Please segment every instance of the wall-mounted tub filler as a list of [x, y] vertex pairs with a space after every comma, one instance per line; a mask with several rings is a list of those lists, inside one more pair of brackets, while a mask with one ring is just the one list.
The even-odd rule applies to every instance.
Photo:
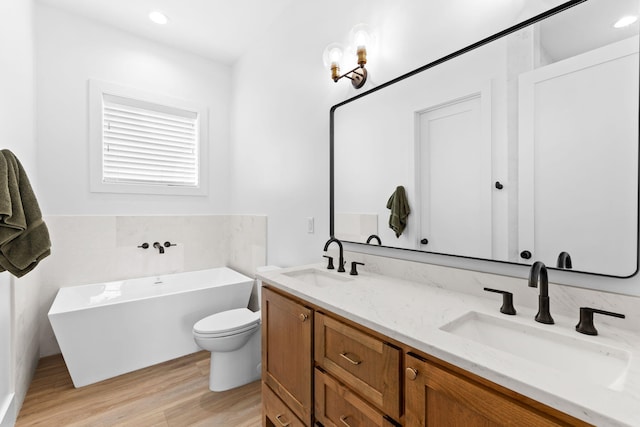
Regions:
[[[158, 249], [159, 254], [164, 254], [165, 250], [165, 248], [168, 248], [172, 246], [176, 246], [176, 244], [172, 244], [171, 242], [167, 241], [164, 242], [164, 244], [161, 244], [157, 241], [153, 243], [153, 248]], [[149, 243], [145, 242], [138, 246], [137, 245], [138, 248], [147, 249], [150, 247]]]

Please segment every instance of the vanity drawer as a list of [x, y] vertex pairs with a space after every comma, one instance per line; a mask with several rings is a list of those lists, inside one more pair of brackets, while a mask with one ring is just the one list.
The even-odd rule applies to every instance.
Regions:
[[316, 368], [315, 373], [315, 413], [316, 419], [326, 427], [392, 427], [396, 425], [385, 418], [382, 413], [363, 400], [330, 376]]
[[297, 418], [294, 414], [277, 396], [264, 382], [262, 386], [263, 414], [263, 418], [268, 418], [274, 426], [305, 427], [305, 424]]
[[397, 348], [360, 330], [320, 313], [315, 312], [315, 360], [324, 370], [384, 412], [396, 420], [400, 418], [401, 411], [400, 388], [401, 362], [401, 351]]

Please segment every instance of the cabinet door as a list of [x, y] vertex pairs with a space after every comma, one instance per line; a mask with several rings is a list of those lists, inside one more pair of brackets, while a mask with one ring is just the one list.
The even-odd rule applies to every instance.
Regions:
[[307, 425], [311, 425], [312, 409], [312, 311], [302, 305], [263, 287], [262, 324], [262, 379], [296, 415]]
[[575, 419], [576, 423], [564, 422], [518, 402], [511, 398], [474, 381], [434, 365], [408, 353], [405, 357], [406, 376], [405, 389], [405, 427], [427, 426], [431, 427], [448, 426], [480, 427], [499, 426], [553, 426], [586, 425]]

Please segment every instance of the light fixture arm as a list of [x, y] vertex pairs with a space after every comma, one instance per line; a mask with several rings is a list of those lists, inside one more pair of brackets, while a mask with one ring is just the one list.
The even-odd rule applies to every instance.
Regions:
[[357, 89], [361, 88], [365, 84], [367, 77], [367, 71], [364, 64], [362, 64], [357, 66], [351, 70], [339, 76], [339, 69], [336, 65], [335, 70], [332, 67], [332, 74], [334, 82], [337, 82], [341, 79], [345, 77], [351, 80], [354, 88]]

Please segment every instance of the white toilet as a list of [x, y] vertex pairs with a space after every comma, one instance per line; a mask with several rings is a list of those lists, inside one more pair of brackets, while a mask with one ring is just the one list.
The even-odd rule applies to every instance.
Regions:
[[[211, 352], [209, 389], [217, 392], [227, 390], [247, 384], [261, 378], [261, 343], [260, 310], [253, 312], [247, 308], [240, 308], [217, 313], [202, 319], [194, 324], [193, 331], [194, 340], [200, 348]], [[258, 304], [261, 308], [261, 281], [257, 279]], [[258, 268], [258, 272], [277, 269], [277, 267], [268, 266]]]

